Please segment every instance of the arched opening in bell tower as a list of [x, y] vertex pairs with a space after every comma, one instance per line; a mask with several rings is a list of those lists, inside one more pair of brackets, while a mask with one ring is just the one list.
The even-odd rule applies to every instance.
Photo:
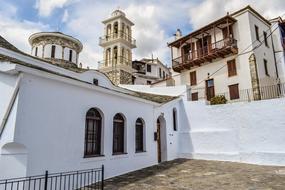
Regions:
[[121, 63], [124, 63], [125, 61], [125, 48], [123, 46], [121, 50], [121, 55], [120, 60], [121, 58]]
[[113, 61], [116, 65], [117, 64], [118, 52], [118, 48], [116, 45], [113, 49]]
[[132, 59], [131, 58], [131, 52], [128, 48], [126, 52], [126, 57], [127, 65], [129, 65], [130, 64]]
[[128, 25], [126, 28], [126, 39], [129, 41], [131, 41], [131, 35], [130, 28]]
[[117, 38], [118, 36], [118, 22], [115, 22], [113, 27], [114, 31], [114, 37]]
[[106, 51], [106, 57], [105, 66], [108, 67], [106, 66], [110, 65], [111, 59], [111, 50], [109, 47]]
[[111, 35], [112, 27], [110, 23], [109, 25], [107, 25], [106, 33], [106, 37], [107, 39], [111, 37]]
[[121, 37], [124, 38], [125, 38], [125, 25], [126, 24], [122, 23], [122, 27], [120, 33], [121, 33]]

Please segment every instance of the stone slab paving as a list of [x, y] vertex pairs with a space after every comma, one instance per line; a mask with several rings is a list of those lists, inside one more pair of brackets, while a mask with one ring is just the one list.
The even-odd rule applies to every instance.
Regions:
[[285, 167], [262, 166], [229, 162], [228, 162], [193, 160], [179, 159], [173, 161], [167, 162], [154, 166], [120, 176], [106, 180], [105, 185], [106, 190], [165, 190], [285, 190]]

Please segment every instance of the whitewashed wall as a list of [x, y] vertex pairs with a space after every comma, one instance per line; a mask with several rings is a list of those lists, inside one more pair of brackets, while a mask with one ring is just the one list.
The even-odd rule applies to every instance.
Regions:
[[[17, 109], [17, 122], [13, 124], [15, 125], [14, 141], [26, 147], [28, 157], [25, 157], [27, 163], [24, 168], [26, 169], [26, 175], [30, 175], [43, 174], [45, 170], [52, 172], [69, 171], [74, 170], [96, 168], [104, 164], [106, 169], [106, 177], [116, 176], [131, 171], [157, 164], [157, 143], [154, 139], [154, 133], [156, 130], [156, 123], [157, 119], [160, 115], [164, 115], [167, 127], [162, 130], [168, 137], [163, 145], [163, 160], [169, 160], [177, 158], [177, 148], [178, 144], [177, 137], [178, 132], [173, 131], [172, 110], [175, 106], [179, 113], [179, 101], [157, 107], [155, 105], [114, 95], [107, 94], [97, 91], [69, 84], [51, 79], [25, 74], [21, 83], [19, 95], [19, 101]], [[84, 148], [85, 117], [88, 110], [93, 107], [98, 108], [104, 113], [103, 118], [104, 144], [103, 142], [104, 157], [90, 158], [83, 158]], [[114, 156], [112, 153], [112, 146], [113, 118], [116, 113], [122, 113], [126, 118], [126, 136], [127, 142], [126, 146], [128, 154]], [[135, 122], [139, 117], [144, 119], [146, 132], [146, 152], [142, 153], [135, 153]], [[15, 162], [15, 156], [7, 160], [1, 155], [1, 172], [6, 178], [23, 176], [23, 173], [13, 174], [9, 171], [16, 171], [14, 167], [18, 166]]]
[[[178, 146], [179, 157], [214, 160], [224, 160], [257, 164], [270, 165], [285, 165], [285, 119], [284, 115], [285, 111], [285, 98], [251, 102], [237, 103], [213, 106], [206, 105], [204, 101], [199, 101], [195, 102], [187, 101], [187, 94], [180, 96], [184, 99], [179, 108], [179, 148]], [[165, 95], [180, 95], [188, 86], [168, 87], [157, 87], [129, 86], [129, 88], [138, 91], [164, 94]]]
[[[13, 108], [10, 113], [10, 117], [8, 119], [6, 123], [6, 127], [4, 128], [3, 132], [0, 136], [0, 179], [9, 176], [9, 177], [14, 176], [26, 176], [26, 165], [27, 155], [25, 151], [25, 147], [20, 144], [16, 143], [14, 138], [15, 132], [15, 128], [17, 115], [18, 101], [19, 99], [16, 97]], [[17, 82], [17, 76], [9, 75], [0, 72], [0, 113], [0, 122], [3, 122], [5, 112], [7, 112], [9, 104]], [[11, 163], [13, 164], [14, 169], [11, 169]]]
[[[257, 67], [258, 73], [260, 79], [260, 85], [263, 86], [273, 85], [274, 83], [273, 78], [276, 78], [276, 69], [273, 50], [272, 45], [272, 39], [270, 36], [268, 39], [267, 37], [268, 46], [267, 48], [264, 42], [259, 48], [258, 48], [254, 50], [254, 51], [256, 58]], [[260, 41], [264, 41], [263, 32], [266, 32], [268, 36], [269, 36], [271, 32], [270, 27], [269, 25], [264, 23], [264, 21], [263, 21], [252, 14], [249, 14], [250, 32], [252, 40], [253, 43], [256, 39], [255, 29], [255, 25], [258, 26], [259, 30]], [[268, 72], [269, 76], [268, 77], [265, 73], [264, 60], [265, 59], [267, 60]], [[260, 42], [254, 42], [254, 47], [259, 46]]]
[[[225, 160], [249, 163], [269, 165], [285, 165], [285, 120], [284, 116], [285, 110], [285, 98], [278, 99], [259, 101], [248, 103], [238, 103], [216, 106], [206, 106], [204, 102], [184, 102], [188, 120], [190, 125], [184, 125], [183, 131], [180, 135], [180, 152], [182, 157], [198, 159], [221, 160]], [[182, 146], [187, 144], [190, 146]]]
[[280, 28], [276, 29], [277, 25], [278, 27], [278, 22], [273, 22], [271, 28], [271, 29], [273, 32], [272, 37], [274, 44], [274, 49], [276, 53], [275, 53], [277, 65], [278, 72], [281, 83], [285, 83], [285, 57], [284, 50], [282, 44], [282, 37], [281, 33]]

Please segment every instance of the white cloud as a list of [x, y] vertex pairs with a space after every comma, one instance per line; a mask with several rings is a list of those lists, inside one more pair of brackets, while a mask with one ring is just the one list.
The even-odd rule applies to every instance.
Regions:
[[[166, 63], [170, 62], [168, 58], [170, 54], [167, 44], [170, 40], [163, 25], [170, 27], [177, 27], [180, 22], [176, 19], [180, 19], [185, 15], [184, 19], [187, 20], [187, 6], [192, 5], [189, 3], [181, 3], [173, 5], [173, 1], [166, 0], [162, 3], [157, 1], [153, 2], [147, 2], [143, 3], [139, 2], [134, 3], [130, 3], [121, 0], [113, 4], [109, 4], [101, 2], [87, 1], [77, 6], [70, 12], [69, 19], [66, 30], [79, 36], [84, 45], [91, 47], [86, 52], [84, 47], [81, 57], [83, 64], [92, 67], [99, 61], [103, 61], [103, 48], [99, 47], [99, 37], [103, 35], [104, 26], [101, 22], [105, 19], [110, 17], [111, 13], [120, 5], [127, 17], [135, 23], [133, 30], [133, 36], [137, 41], [137, 47], [133, 52], [133, 59], [139, 59], [143, 57], [151, 57], [152, 53], [156, 57], [158, 57]], [[88, 59], [84, 58], [86, 55]], [[179, 14], [176, 12], [182, 12]], [[173, 28], [174, 32], [175, 28]]]
[[66, 23], [67, 22], [69, 17], [69, 13], [67, 9], [66, 10], [65, 8], [64, 13], [62, 17], [62, 23]]
[[30, 53], [30, 46], [28, 42], [28, 39], [30, 35], [36, 32], [42, 31], [49, 30], [48, 26], [41, 23], [37, 23], [24, 20], [20, 21], [15, 18], [15, 16], [17, 12], [17, 8], [10, 4], [4, 4], [6, 8], [0, 9], [0, 35], [4, 37], [6, 39], [11, 43], [21, 50], [27, 53]]
[[190, 24], [196, 29], [222, 16], [225, 16], [227, 12], [231, 12], [236, 11], [248, 5], [250, 5], [265, 17], [269, 19], [270, 18], [276, 17], [285, 13], [285, 7], [284, 0], [270, 0], [272, 1], [264, 0], [259, 0], [258, 2], [254, 0], [205, 0], [199, 3], [193, 4], [189, 10]]
[[152, 53], [157, 53], [157, 50], [161, 47], [161, 43], [165, 38], [165, 34], [164, 29], [160, 28], [158, 20], [155, 16], [155, 12], [159, 10], [153, 5], [143, 5], [139, 6], [135, 5], [131, 5], [126, 9], [126, 13], [129, 18], [135, 23], [135, 25], [133, 29], [134, 38], [136, 38], [137, 45], [137, 49], [135, 51], [135, 56], [138, 58], [146, 57], [150, 57]]
[[6, 16], [7, 17], [13, 17], [17, 12], [17, 7], [12, 5], [13, 4], [8, 4], [10, 3], [3, 1], [5, 0], [0, 0], [1, 5], [0, 8], [0, 12], [1, 14]]
[[[196, 0], [191, 1], [177, 0], [174, 4], [173, 0], [144, 0], [146, 1], [132, 0], [128, 1], [124, 0], [119, 0], [115, 1], [111, 0], [100, 1], [88, 0], [81, 1], [77, 0], [36, 0], [36, 5], [39, 15], [47, 18], [39, 18], [46, 21], [57, 19], [52, 14], [54, 10], [58, 9], [62, 11], [62, 17], [60, 17], [63, 25], [62, 31], [81, 40], [84, 46], [83, 51], [80, 56], [80, 61], [85, 66], [96, 68], [98, 61], [103, 61], [103, 49], [98, 45], [99, 41], [99, 37], [103, 35], [104, 26], [101, 22], [110, 16], [111, 12], [120, 6], [126, 13], [128, 18], [135, 23], [133, 30], [133, 36], [137, 41], [137, 47], [133, 52], [134, 54], [133, 59], [139, 59], [143, 57], [149, 57], [153, 54], [155, 58], [158, 57], [165, 63], [170, 64], [170, 52], [167, 43], [173, 40], [173, 35], [177, 28], [181, 28], [184, 35], [191, 32], [191, 28], [197, 29], [211, 21], [225, 15], [227, 11], [231, 12], [239, 9], [249, 4], [267, 18], [271, 18], [283, 14], [285, 7], [283, 0], [259, 0], [257, 4], [255, 0], [204, 0], [200, 1]], [[0, 34], [28, 53], [30, 49], [27, 39], [31, 33], [39, 31], [52, 31], [49, 27], [40, 23], [17, 20], [16, 16], [17, 8], [2, 0], [0, 0], [1, 4], [0, 11], [1, 20], [0, 21]]]
[[38, 9], [39, 15], [45, 17], [50, 16], [54, 9], [58, 8], [62, 8], [66, 5], [72, 1], [73, 0], [37, 0], [36, 3], [35, 8]]

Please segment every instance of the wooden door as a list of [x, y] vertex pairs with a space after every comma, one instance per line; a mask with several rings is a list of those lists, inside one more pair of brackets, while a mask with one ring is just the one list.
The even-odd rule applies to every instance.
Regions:
[[158, 157], [158, 163], [161, 163], [161, 127], [159, 119], [157, 121], [157, 149], [158, 153], [157, 151]]
[[189, 56], [190, 48], [191, 50], [190, 44], [188, 44], [184, 46], [183, 45], [182, 52], [183, 61], [187, 61], [186, 62], [189, 60]]
[[210, 39], [206, 36], [202, 38], [204, 39], [202, 40], [203, 42], [202, 46], [203, 50], [203, 56], [204, 56], [208, 55], [209, 51], [209, 43], [208, 39]]
[[212, 97], [213, 98], [215, 95], [214, 84], [214, 80], [212, 79], [208, 80], [206, 82], [206, 96], [208, 101], [210, 101]]
[[190, 49], [191, 49], [189, 54], [190, 56], [190, 60], [194, 60], [196, 58], [195, 55], [195, 44], [193, 41], [190, 45]]
[[198, 58], [202, 57], [202, 40], [200, 39], [198, 40], [197, 40], [196, 44], [197, 50], [196, 48], [197, 52], [197, 56]]
[[208, 52], [210, 54], [212, 50], [212, 45], [211, 36], [209, 36], [211, 35], [207, 36], [207, 40]]

